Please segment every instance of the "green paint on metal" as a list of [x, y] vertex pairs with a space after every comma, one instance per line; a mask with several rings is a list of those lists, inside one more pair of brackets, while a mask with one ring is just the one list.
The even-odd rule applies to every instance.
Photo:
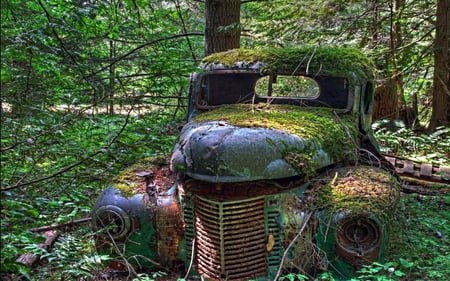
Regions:
[[[336, 280], [347, 280], [355, 274], [358, 267], [351, 264], [341, 255], [336, 254], [336, 235], [343, 231], [338, 224], [344, 217], [348, 220], [368, 219], [374, 222], [379, 228], [379, 238], [378, 249], [374, 257], [378, 262], [382, 262], [389, 236], [389, 232], [400, 195], [400, 185], [392, 175], [386, 171], [372, 166], [353, 166], [327, 171], [326, 175], [321, 176], [313, 185], [314, 192], [308, 208], [316, 208], [321, 221], [315, 239], [318, 247], [326, 254], [329, 270], [335, 272]], [[358, 260], [358, 255], [353, 258]]]
[[155, 239], [156, 233], [152, 222], [148, 221], [150, 222], [142, 224], [139, 231], [133, 232], [127, 240], [125, 244], [123, 245], [124, 249], [121, 249], [129, 262], [140, 267], [149, 268], [157, 268], [153, 261], [157, 260], [156, 259], [157, 239]]
[[306, 46], [301, 48], [265, 49], [256, 49], [252, 50], [238, 49], [213, 54], [203, 59], [204, 67], [206, 68], [212, 65], [222, 65], [226, 68], [233, 68], [250, 67], [254, 66], [258, 63], [262, 63], [261, 73], [265, 74], [269, 74], [275, 71], [279, 72], [294, 73], [303, 73], [311, 75], [315, 75], [319, 74], [337, 76], [347, 77], [353, 82], [370, 81], [374, 79], [374, 63], [369, 59], [359, 50], [352, 48], [335, 47], [325, 46]]

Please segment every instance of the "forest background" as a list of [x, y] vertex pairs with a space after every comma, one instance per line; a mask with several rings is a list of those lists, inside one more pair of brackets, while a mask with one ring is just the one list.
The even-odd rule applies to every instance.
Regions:
[[[41, 234], [32, 231], [33, 227], [69, 222], [89, 215], [94, 200], [112, 177], [124, 168], [145, 157], [170, 153], [184, 118], [190, 73], [197, 67], [208, 49], [205, 40], [207, 5], [216, 1], [168, 1], [134, 0], [87, 1], [37, 0], [29, 1], [1, 0], [1, 272], [10, 278], [69, 280], [96, 277], [106, 257], [98, 256], [93, 252], [93, 234], [88, 226], [78, 226], [66, 229], [51, 252], [36, 247], [42, 240]], [[238, 32], [240, 46], [245, 48], [292, 47], [306, 44], [348, 46], [359, 48], [371, 58], [377, 67], [376, 105], [374, 109], [374, 128], [384, 152], [438, 165], [449, 165], [450, 149], [450, 108], [449, 41], [450, 27], [449, 4], [447, 0], [306, 0], [262, 1], [239, 1], [239, 21], [219, 26], [218, 33], [228, 34]], [[398, 265], [410, 273], [412, 267], [425, 272], [422, 277], [432, 281], [449, 275], [448, 214], [438, 212], [450, 204], [448, 196], [413, 203], [410, 214], [427, 215], [426, 235], [415, 239], [430, 251], [428, 260], [419, 262], [420, 256], [393, 256]], [[48, 261], [46, 265], [33, 270], [14, 261], [25, 252], [36, 252]], [[387, 266], [372, 267], [374, 273], [382, 275]], [[417, 212], [425, 203], [430, 213]], [[444, 238], [436, 238], [435, 232], [444, 233]], [[237, 0], [223, 0], [231, 3]]]

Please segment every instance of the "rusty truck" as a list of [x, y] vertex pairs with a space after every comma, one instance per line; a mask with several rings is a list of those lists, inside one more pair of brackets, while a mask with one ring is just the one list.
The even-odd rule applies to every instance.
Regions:
[[309, 46], [300, 48], [260, 49], [251, 50], [239, 49], [214, 54], [204, 58], [198, 72], [191, 74], [186, 121], [171, 155], [145, 159], [118, 176], [100, 196], [93, 209], [93, 226], [96, 231], [98, 249], [118, 257], [125, 265], [152, 270], [161, 269], [204, 280], [274, 280], [293, 271], [311, 277], [327, 271], [337, 279], [349, 278], [364, 265], [383, 260], [389, 240], [390, 228], [400, 193], [398, 181], [393, 168], [383, 159], [371, 130], [371, 119], [374, 90], [374, 74], [372, 62], [360, 51], [351, 48], [319, 46]]

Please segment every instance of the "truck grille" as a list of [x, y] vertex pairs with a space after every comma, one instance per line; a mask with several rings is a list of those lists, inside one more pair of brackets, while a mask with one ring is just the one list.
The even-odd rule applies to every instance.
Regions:
[[264, 196], [257, 197], [245, 200], [221, 202], [211, 200], [198, 196], [195, 201], [196, 261], [198, 272], [203, 276], [213, 280], [247, 280], [252, 277], [263, 276], [267, 276], [266, 261], [266, 248], [264, 206]]

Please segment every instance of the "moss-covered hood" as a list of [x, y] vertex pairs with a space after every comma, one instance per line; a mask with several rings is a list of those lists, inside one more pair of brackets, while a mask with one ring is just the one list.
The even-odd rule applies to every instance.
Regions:
[[198, 116], [184, 127], [171, 159], [172, 170], [183, 172], [196, 179], [214, 182], [232, 182], [282, 178], [298, 175], [313, 176], [318, 169], [337, 162], [353, 159], [357, 137], [356, 133], [353, 129], [356, 123], [352, 115], [339, 116], [329, 109], [320, 108], [306, 108], [284, 105], [240, 105], [224, 106]]

